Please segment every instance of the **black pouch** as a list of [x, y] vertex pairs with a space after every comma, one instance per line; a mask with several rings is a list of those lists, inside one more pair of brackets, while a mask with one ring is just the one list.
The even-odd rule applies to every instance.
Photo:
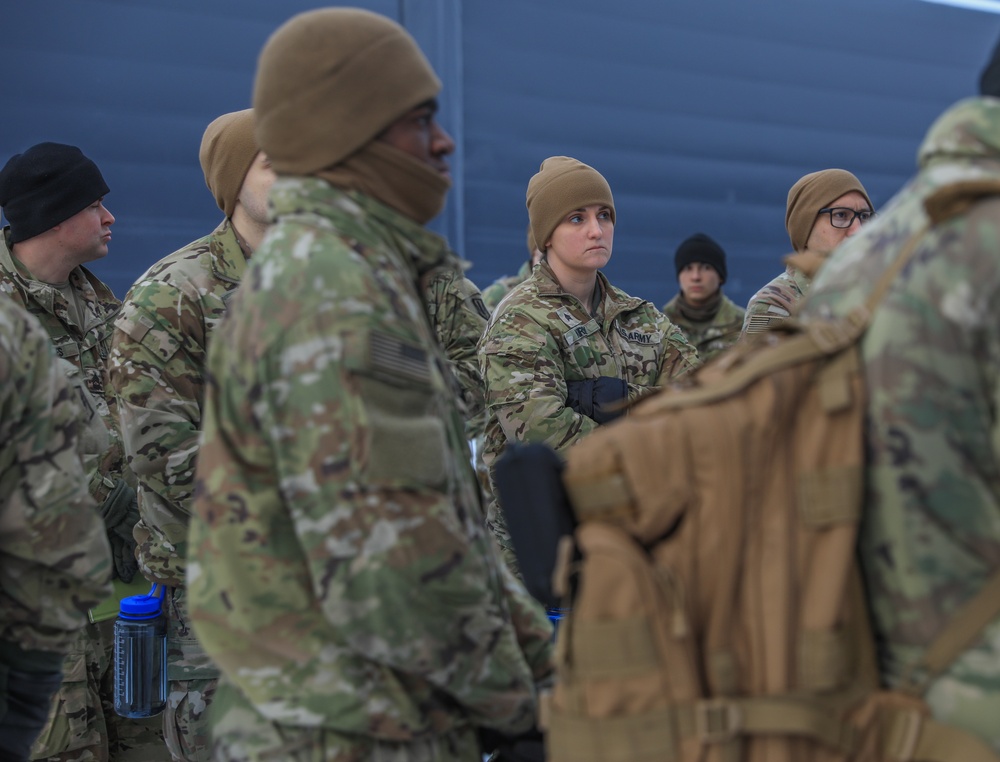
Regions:
[[495, 467], [495, 479], [500, 502], [525, 586], [531, 595], [548, 608], [558, 608], [560, 599], [553, 590], [552, 578], [557, 558], [557, 548], [561, 537], [573, 535], [576, 523], [561, 477], [563, 462], [551, 448], [542, 444], [509, 443]]

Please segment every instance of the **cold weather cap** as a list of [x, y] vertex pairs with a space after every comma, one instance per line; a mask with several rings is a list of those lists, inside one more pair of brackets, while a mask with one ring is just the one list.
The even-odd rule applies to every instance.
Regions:
[[380, 133], [413, 108], [436, 97], [442, 85], [415, 41], [402, 26], [383, 16], [357, 8], [326, 8], [297, 14], [271, 34], [260, 55], [254, 84], [253, 105], [257, 120], [256, 133], [258, 147], [267, 154], [277, 174], [309, 174], [332, 167], [377, 137]]
[[720, 277], [720, 283], [725, 283], [727, 277], [726, 256], [724, 250], [714, 239], [703, 233], [695, 233], [680, 244], [675, 253], [675, 268], [677, 277], [687, 265], [698, 262], [708, 264], [716, 270]]
[[107, 194], [109, 189], [97, 165], [74, 146], [51, 142], [44, 142], [10, 158], [0, 173], [0, 204], [11, 229], [11, 243], [18, 243], [43, 233], [70, 218]]
[[613, 224], [616, 218], [613, 198], [609, 184], [597, 170], [575, 159], [564, 156], [554, 156], [543, 161], [538, 172], [529, 181], [526, 194], [526, 204], [534, 240], [539, 249], [544, 252], [553, 232], [566, 214], [573, 210], [596, 204], [609, 207]]
[[252, 108], [222, 115], [210, 123], [203, 136], [199, 153], [199, 158], [206, 182], [220, 209], [230, 218], [233, 213], [246, 175], [259, 152], [254, 133], [254, 117]]
[[793, 249], [798, 252], [804, 250], [820, 209], [824, 208], [841, 196], [854, 190], [862, 194], [873, 211], [874, 207], [864, 187], [855, 175], [843, 169], [827, 169], [805, 175], [796, 182], [788, 192], [786, 212], [786, 227]]

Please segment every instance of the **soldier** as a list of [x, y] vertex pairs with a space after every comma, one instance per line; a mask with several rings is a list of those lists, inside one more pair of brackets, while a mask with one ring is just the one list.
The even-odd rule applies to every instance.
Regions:
[[508, 293], [516, 286], [529, 278], [535, 265], [541, 260], [543, 255], [536, 245], [529, 225], [527, 231], [527, 238], [526, 243], [529, 256], [514, 276], [506, 276], [499, 279], [489, 286], [483, 292], [483, 301], [487, 309], [492, 313], [503, 298]]
[[[836, 246], [856, 233], [875, 216], [874, 207], [864, 187], [852, 173], [842, 169], [828, 169], [804, 175], [789, 190], [786, 209], [786, 227], [794, 251], [808, 253], [820, 260], [825, 259]], [[789, 263], [783, 272], [757, 292], [748, 302], [741, 335], [762, 332], [792, 315], [809, 287], [810, 278]]]
[[[873, 285], [912, 237], [918, 236], [914, 256], [891, 285], [860, 344], [868, 401], [866, 439], [868, 457], [866, 502], [859, 549], [879, 652], [880, 670], [884, 683], [894, 689], [921, 675], [914, 666], [959, 608], [983, 589], [985, 581], [1000, 570], [1000, 452], [996, 438], [1000, 392], [1000, 269], [1000, 97], [967, 98], [947, 110], [931, 127], [918, 153], [919, 172], [890, 202], [891, 211], [835, 251], [819, 273], [801, 310], [804, 321], [815, 315], [843, 315], [866, 299]], [[1000, 753], [1000, 618], [994, 617], [963, 655], [921, 686], [935, 718], [976, 734]]]
[[537, 684], [551, 673], [551, 629], [542, 611], [504, 567], [487, 531], [451, 378], [419, 285], [426, 273], [457, 265], [445, 242], [423, 226], [441, 210], [450, 184], [447, 159], [455, 144], [434, 120], [439, 81], [413, 40], [397, 23], [367, 11], [336, 7], [296, 15], [273, 34], [260, 55], [254, 88], [257, 139], [279, 175], [269, 195], [276, 220], [251, 264], [209, 353], [209, 379], [189, 545], [188, 590], [196, 635], [223, 672], [210, 715], [216, 760], [481, 760], [480, 728], [518, 735], [533, 727]]
[[274, 178], [268, 158], [256, 147], [252, 109], [218, 116], [204, 131], [199, 157], [207, 184], [225, 217], [214, 231], [162, 259], [137, 280], [127, 295], [115, 326], [109, 368], [109, 380], [118, 396], [123, 438], [131, 467], [137, 477], [141, 520], [135, 529], [141, 571], [148, 579], [168, 586], [165, 601], [168, 618], [170, 692], [162, 727], [173, 759], [200, 762], [210, 759], [210, 735], [206, 713], [217, 683], [219, 671], [200, 647], [190, 627], [184, 584], [186, 568], [187, 536], [202, 415], [206, 353], [231, 298], [240, 284], [248, 260], [263, 238], [268, 224], [267, 193]]
[[[109, 432], [99, 448], [83, 454], [91, 492], [105, 521], [114, 559], [116, 598], [143, 592], [141, 578], [128, 587], [137, 570], [132, 529], [138, 518], [132, 474], [126, 466], [117, 423], [114, 396], [106, 386], [106, 361], [110, 340], [111, 325], [120, 305], [107, 286], [82, 265], [107, 255], [114, 218], [102, 202], [109, 189], [96, 164], [75, 147], [56, 143], [41, 143], [11, 158], [0, 173], [0, 205], [8, 221], [0, 243], [0, 288], [40, 320], [68, 371], [78, 378]], [[64, 664], [64, 682], [53, 705], [53, 712], [33, 751], [33, 758], [81, 762], [91, 759], [117, 759], [119, 753], [135, 751], [150, 760], [168, 759], [157, 721], [124, 719], [114, 714], [110, 663], [116, 599], [91, 612], [93, 623], [80, 633]]]
[[723, 294], [721, 289], [727, 278], [726, 255], [721, 246], [710, 237], [702, 233], [696, 233], [683, 241], [675, 251], [674, 262], [680, 290], [662, 309], [665, 315], [684, 332], [686, 339], [696, 348], [700, 360], [704, 362], [739, 340], [745, 311]]
[[61, 684], [63, 660], [87, 622], [87, 610], [110, 594], [111, 559], [105, 531], [86, 487], [87, 482], [76, 447], [80, 414], [74, 393], [57, 361], [48, 337], [36, 320], [6, 297], [0, 297], [0, 466], [0, 686], [0, 759], [24, 762], [48, 715], [51, 697]]
[[[543, 442], [559, 452], [616, 415], [624, 399], [634, 400], [693, 367], [698, 357], [679, 329], [650, 303], [630, 296], [611, 285], [600, 270], [611, 257], [615, 220], [615, 204], [608, 183], [597, 170], [572, 158], [559, 156], [546, 159], [528, 185], [526, 200], [533, 237], [545, 254], [529, 278], [506, 296], [492, 316], [480, 345], [480, 364], [486, 388], [488, 418], [484, 459], [492, 472], [508, 441]], [[510, 546], [501, 509], [495, 502], [490, 511], [489, 522], [510, 560]]]

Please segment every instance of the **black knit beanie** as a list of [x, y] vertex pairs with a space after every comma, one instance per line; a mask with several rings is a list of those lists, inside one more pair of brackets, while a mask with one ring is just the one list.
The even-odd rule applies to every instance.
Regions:
[[98, 167], [76, 147], [57, 143], [46, 142], [35, 145], [23, 153], [13, 155], [0, 172], [0, 206], [10, 225], [12, 243], [23, 241], [38, 235], [65, 221], [108, 193], [109, 189]]
[[719, 244], [710, 237], [702, 233], [697, 233], [684, 240], [678, 247], [675, 254], [675, 266], [677, 277], [688, 264], [698, 262], [705, 263], [713, 267], [720, 276], [720, 284], [725, 282], [727, 278], [726, 258], [725, 253]]
[[981, 73], [979, 83], [979, 94], [985, 96], [1000, 97], [1000, 41], [998, 41], [992, 52], [991, 57], [986, 66]]

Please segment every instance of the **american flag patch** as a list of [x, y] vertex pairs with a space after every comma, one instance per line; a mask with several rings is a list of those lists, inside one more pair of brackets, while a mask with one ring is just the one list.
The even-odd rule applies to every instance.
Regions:
[[430, 383], [431, 375], [427, 352], [420, 347], [405, 342], [397, 337], [378, 331], [370, 333], [369, 344], [370, 361], [372, 370], [399, 378], [406, 378], [424, 384]]
[[780, 322], [783, 318], [772, 316], [755, 314], [749, 317], [747, 328], [747, 333], [754, 333], [766, 331], [772, 324]]

